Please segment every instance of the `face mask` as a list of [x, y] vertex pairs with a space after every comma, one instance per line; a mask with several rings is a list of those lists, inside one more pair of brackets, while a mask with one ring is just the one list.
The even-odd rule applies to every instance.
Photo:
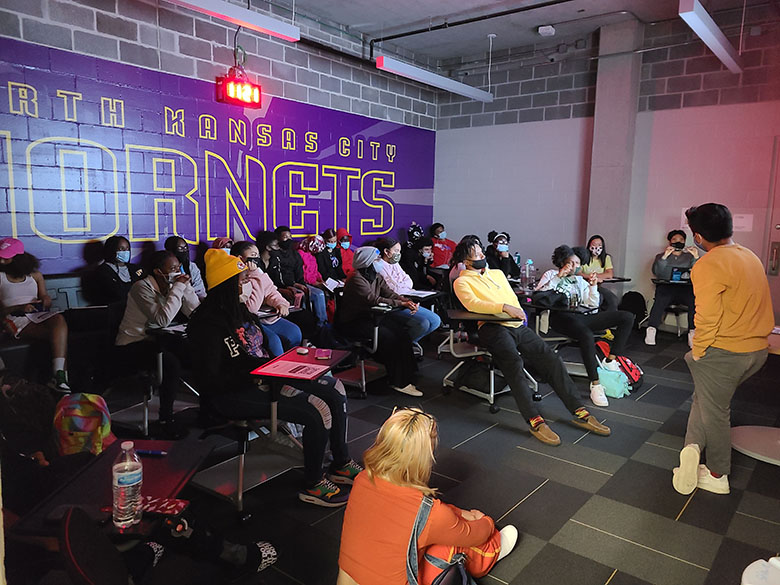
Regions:
[[702, 244], [694, 238], [694, 243], [698, 249], [705, 252], [707, 251], [706, 248], [704, 248]]
[[333, 250], [336, 248], [337, 244], [334, 242], [332, 243], [328, 242], [327, 241], [326, 246], [329, 250]]
[[341, 242], [340, 244], [343, 249], [346, 250], [350, 248], [350, 242], [348, 241], [344, 242]]
[[577, 275], [581, 273], [581, 266], [576, 266], [573, 273], [575, 275]]
[[603, 250], [603, 247], [595, 246], [590, 248], [590, 253], [591, 251], [592, 256], [597, 257], [595, 256], [600, 256]]
[[509, 250], [509, 245], [507, 244], [498, 244], [496, 247], [497, 251], [500, 252], [508, 252]]
[[676, 250], [683, 250], [685, 246], [686, 245], [682, 242], [674, 242], [672, 243], [671, 244], [671, 248], [672, 247]]
[[399, 262], [401, 258], [401, 254], [400, 253], [396, 253], [392, 255], [391, 255], [387, 261], [390, 264], [395, 264]]
[[422, 256], [427, 259], [429, 259], [432, 257], [432, 253], [430, 252], [422, 252]]
[[182, 265], [189, 262], [189, 253], [187, 252], [175, 252], [175, 256], [179, 261]]
[[269, 250], [270, 257], [279, 257], [280, 255], [280, 250], [276, 249]]
[[239, 296], [239, 301], [242, 303], [246, 303], [250, 296], [252, 291], [252, 287], [251, 282], [244, 282], [241, 286], [241, 292]]
[[482, 259], [469, 261], [472, 268], [479, 270], [486, 268], [486, 260], [487, 259], [483, 258]]
[[441, 231], [437, 236], [438, 239], [446, 239], [447, 233], [446, 231]]
[[166, 274], [166, 277], [169, 284], [173, 284], [176, 280], [177, 278], [181, 276], [181, 272], [174, 272]]
[[130, 258], [130, 254], [131, 254], [129, 250], [125, 250], [123, 251], [117, 251], [116, 256], [116, 260], [120, 262], [126, 263], [129, 262]]
[[291, 248], [292, 244], [292, 240], [291, 239], [289, 240], [279, 241], [279, 245], [282, 250], [288, 250]]

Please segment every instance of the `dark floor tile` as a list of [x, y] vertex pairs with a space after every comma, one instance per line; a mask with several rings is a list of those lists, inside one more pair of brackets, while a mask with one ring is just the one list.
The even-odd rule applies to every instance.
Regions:
[[625, 423], [626, 418], [613, 417], [607, 412], [599, 411], [599, 420], [606, 418], [606, 425], [610, 427], [612, 433], [609, 438], [602, 437], [591, 434], [584, 437], [578, 444], [584, 446], [629, 458], [653, 435], [653, 431], [636, 427]]
[[639, 393], [648, 392], [641, 397], [640, 402], [645, 402], [674, 408], [678, 408], [686, 401], [692, 397], [692, 390], [677, 388], [658, 384], [652, 389], [648, 393], [649, 387], [640, 389]]
[[595, 585], [605, 583], [614, 570], [606, 566], [548, 543], [511, 583], [511, 585], [525, 585], [533, 583], [557, 583], [569, 585]]
[[672, 476], [670, 471], [629, 459], [621, 468], [599, 491], [599, 495], [672, 519], [676, 518], [685, 504], [688, 497], [677, 493], [673, 488], [671, 482]]
[[502, 524], [510, 524], [522, 531], [546, 541], [553, 537], [560, 529], [590, 498], [591, 494], [552, 481], [548, 481], [526, 499], [503, 519]]
[[690, 371], [686, 363], [682, 357], [680, 357], [672, 362], [671, 364], [667, 365], [664, 369], [671, 372], [675, 372], [687, 374], [690, 374]]
[[653, 357], [641, 365], [645, 369], [650, 369], [652, 368], [662, 370], [676, 358], [664, 355], [657, 354]]
[[741, 575], [745, 568], [754, 561], [761, 559], [767, 560], [771, 557], [776, 555], [778, 551], [768, 551], [728, 538], [724, 538], [709, 572], [705, 585], [716, 585], [737, 584], [741, 582]]
[[516, 452], [517, 445], [523, 443], [528, 437], [528, 431], [510, 427], [496, 426], [458, 446], [456, 450], [470, 453], [487, 469], [502, 465], [507, 456]]
[[714, 494], [703, 490], [697, 490], [688, 505], [680, 516], [678, 521], [705, 529], [717, 534], [726, 535], [733, 516], [736, 511], [740, 501], [742, 492], [731, 487], [731, 494], [725, 495]]
[[657, 431], [671, 435], [684, 437], [686, 433], [688, 417], [688, 413], [684, 411], [677, 411], [670, 416], [666, 421]]
[[755, 492], [768, 497], [778, 499], [780, 498], [780, 467], [759, 461], [756, 465], [747, 486], [746, 491]]
[[638, 578], [623, 571], [617, 571], [608, 583], [611, 585], [650, 585], [648, 582]]
[[444, 476], [452, 478], [459, 481], [463, 481], [469, 478], [485, 474], [485, 468], [480, 465], [480, 461], [471, 454], [465, 451], [457, 450], [439, 446], [435, 453], [436, 461], [433, 470]]
[[391, 414], [391, 410], [374, 404], [366, 405], [360, 400], [349, 400], [349, 413], [350, 419], [359, 419], [377, 426], [381, 426]]

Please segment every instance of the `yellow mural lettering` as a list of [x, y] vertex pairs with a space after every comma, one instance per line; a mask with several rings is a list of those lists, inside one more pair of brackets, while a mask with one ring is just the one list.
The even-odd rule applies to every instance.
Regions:
[[262, 147], [266, 147], [271, 146], [272, 142], [272, 134], [271, 136], [272, 127], [267, 124], [261, 124], [256, 127], [257, 139], [257, 145]]
[[77, 101], [82, 100], [82, 94], [78, 92], [73, 92], [62, 90], [57, 90], [57, 96], [63, 99], [64, 113], [64, 117], [66, 121], [77, 122]]
[[357, 139], [356, 144], [357, 142], [357, 158], [362, 160], [363, 158], [364, 145], [364, 141], [361, 139]]
[[395, 172], [373, 170], [364, 173], [361, 179], [361, 189], [360, 196], [362, 201], [367, 207], [379, 210], [379, 220], [371, 218], [361, 219], [360, 224], [360, 235], [381, 235], [389, 233], [394, 227], [394, 206], [390, 199], [378, 196], [378, 186], [384, 189], [394, 189]]
[[245, 146], [246, 144], [246, 122], [242, 119], [237, 120], [230, 117], [229, 122], [229, 139], [231, 143], [239, 143]]
[[305, 133], [305, 144], [304, 148], [305, 152], [309, 153], [313, 153], [317, 152], [318, 148], [318, 133], [316, 132], [310, 131]]
[[[274, 228], [286, 223], [296, 236], [304, 236], [315, 235], [319, 233], [319, 213], [315, 210], [305, 210], [307, 203], [307, 193], [319, 192], [319, 165], [312, 163], [284, 162], [276, 166], [273, 171], [273, 204], [272, 211]], [[278, 218], [277, 196], [287, 195], [289, 202], [287, 218]], [[294, 178], [298, 179], [300, 192], [295, 189]], [[313, 226], [306, 221], [307, 217], [313, 218]], [[297, 213], [300, 219], [296, 220]]]
[[376, 161], [378, 158], [378, 151], [380, 144], [381, 143], [377, 142], [371, 141], [369, 144], [371, 148], [372, 156], [372, 160]]
[[[161, 231], [168, 235], [177, 234], [190, 244], [199, 244], [199, 201], [195, 196], [199, 187], [197, 163], [191, 156], [177, 149], [128, 144], [125, 149], [128, 216], [128, 236], [131, 242], [160, 241]], [[137, 217], [142, 225], [150, 223], [143, 219], [151, 212], [154, 217], [154, 235], [145, 235], [136, 228], [135, 221]], [[148, 202], [150, 191], [177, 193], [175, 196], [153, 198], [150, 205], [136, 204], [140, 197], [141, 203]], [[164, 206], [170, 206], [171, 212], [169, 218], [163, 217], [163, 221], [171, 221], [161, 230], [160, 222], [161, 210]], [[161, 179], [170, 173], [170, 185], [166, 186]], [[166, 166], [168, 173], [162, 173]]]
[[[11, 139], [11, 132], [4, 130], [0, 130], [0, 138], [2, 138], [0, 154], [0, 163], [5, 160], [6, 171], [8, 176], [7, 180], [9, 200], [9, 204], [11, 224], [11, 231], [5, 233], [10, 233], [13, 238], [18, 237], [18, 229], [16, 215], [16, 195], [14, 181], [12, 144]], [[3, 164], [0, 164], [0, 168], [2, 168]], [[5, 230], [0, 228], [0, 232]], [[1, 224], [5, 228], [5, 224]]]
[[[232, 209], [246, 237], [251, 237], [255, 232], [246, 222], [244, 215], [249, 213], [253, 207], [252, 202], [259, 201], [261, 205], [265, 205], [266, 170], [264, 164], [256, 158], [251, 156], [245, 156], [245, 164], [243, 169], [245, 182], [243, 190], [224, 158], [217, 154], [207, 150], [205, 154], [206, 176], [206, 204], [207, 240], [212, 241], [219, 237], [231, 234]], [[221, 207], [218, 197], [215, 192], [216, 170], [220, 165], [229, 181], [225, 189], [224, 209], [225, 217], [225, 230], [218, 233], [212, 233], [211, 218], [212, 213], [219, 213]], [[257, 168], [261, 171], [261, 177], [256, 177], [252, 171]], [[261, 224], [264, 220], [266, 213], [264, 208], [261, 216]], [[233, 195], [233, 191], [237, 194], [237, 198]], [[260, 226], [252, 226], [256, 229]]]
[[[63, 226], [64, 232], [72, 232], [87, 233], [91, 231], [91, 214], [89, 190], [89, 177], [87, 157], [87, 153], [83, 151], [62, 148], [58, 152], [60, 179]], [[69, 214], [67, 205], [69, 185], [81, 185], [84, 202], [83, 206], [84, 210], [84, 225], [72, 227], [69, 224]], [[67, 164], [66, 157], [72, 157], [80, 159], [80, 168], [74, 165]], [[77, 169], [79, 174], [78, 180], [67, 180], [75, 178], [73, 171]], [[75, 215], [81, 215], [78, 211]]]
[[185, 137], [184, 114], [184, 109], [174, 110], [166, 105], [164, 109], [165, 113], [165, 134], [174, 135], [181, 137]]
[[333, 226], [339, 226], [339, 211], [343, 208], [342, 215], [346, 217], [344, 226], [349, 232], [351, 223], [350, 210], [353, 189], [351, 184], [358, 181], [361, 175], [361, 171], [359, 168], [324, 165], [322, 168], [322, 176], [332, 178], [333, 182]]
[[[97, 240], [104, 240], [119, 231], [119, 202], [117, 160], [113, 152], [105, 146], [90, 140], [65, 137], [47, 137], [31, 142], [26, 150], [26, 159], [28, 190], [28, 210], [31, 230], [45, 241], [63, 244], [81, 244]], [[82, 238], [66, 239], [45, 232], [36, 222], [36, 202], [52, 208], [52, 200], [56, 201], [61, 196], [62, 234], [70, 231], [91, 232]], [[33, 165], [33, 154], [36, 149], [55, 152], [59, 161], [60, 192], [56, 191], [49, 176], [38, 171], [41, 167]], [[83, 193], [85, 198], [83, 210], [69, 211], [66, 202], [67, 191]], [[84, 227], [70, 227], [69, 216], [84, 216]], [[78, 156], [81, 165], [67, 165], [66, 156]], [[96, 210], [96, 220], [92, 216], [93, 203], [98, 204], [101, 210]], [[90, 189], [90, 185], [86, 180], [94, 176], [94, 189]], [[47, 224], [47, 229], [53, 229], [51, 225]], [[50, 214], [41, 214], [42, 218]]]
[[282, 149], [287, 150], [295, 150], [296, 146], [296, 138], [295, 131], [290, 128], [284, 128], [282, 131]]
[[32, 86], [22, 83], [8, 81], [9, 108], [10, 112], [14, 114], [24, 115], [37, 118], [38, 114], [37, 90]]
[[125, 126], [124, 108], [124, 101], [120, 99], [101, 97], [101, 125], [122, 128]]
[[394, 144], [387, 144], [386, 147], [386, 153], [387, 159], [389, 163], [393, 163], [396, 155], [396, 145]]
[[204, 139], [213, 140], [217, 140], [217, 121], [214, 116], [207, 114], [203, 114], [199, 116], [199, 138]]
[[344, 157], [348, 157], [350, 154], [350, 139], [347, 137], [340, 137], [338, 143], [338, 151], [340, 156]]

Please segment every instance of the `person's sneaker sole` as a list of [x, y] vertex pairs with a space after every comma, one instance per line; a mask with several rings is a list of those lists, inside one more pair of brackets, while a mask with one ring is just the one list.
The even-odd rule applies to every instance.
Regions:
[[708, 492], [720, 495], [726, 495], [730, 494], [730, 486], [728, 481], [722, 482], [711, 476], [709, 471], [707, 471], [707, 475], [703, 477], [699, 477], [697, 483], [697, 488]]
[[680, 465], [676, 474], [673, 474], [673, 487], [679, 494], [688, 495], [697, 487], [700, 456], [699, 451], [692, 445], [687, 445], [681, 450], [679, 455]]
[[348, 500], [346, 495], [338, 497], [343, 497], [343, 499], [328, 501], [322, 499], [308, 494], [299, 492], [298, 495], [299, 500], [304, 502], [323, 507], [332, 508], [340, 507], [346, 505]]
[[410, 396], [419, 397], [423, 396], [423, 393], [418, 389], [414, 388], [409, 388], [410, 384], [402, 388], [392, 386], [392, 389], [396, 391]]

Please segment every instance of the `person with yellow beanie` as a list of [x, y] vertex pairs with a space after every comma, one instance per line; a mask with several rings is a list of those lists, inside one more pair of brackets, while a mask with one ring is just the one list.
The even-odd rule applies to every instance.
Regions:
[[[201, 406], [229, 419], [270, 418], [270, 398], [268, 386], [249, 373], [269, 359], [258, 317], [249, 312], [241, 300], [251, 287], [246, 264], [239, 258], [211, 248], [205, 255], [207, 297], [193, 314], [187, 329], [193, 352], [193, 361], [198, 372]], [[314, 382], [297, 382], [283, 387], [278, 403], [278, 415], [281, 420], [304, 425], [303, 443], [304, 451], [304, 486], [298, 494], [299, 500], [325, 507], [345, 506], [348, 495], [335, 484], [350, 484], [363, 468], [349, 457], [346, 441], [346, 393], [342, 382], [329, 377], [324, 377]], [[333, 457], [327, 477], [322, 474], [324, 453], [329, 440]]]

